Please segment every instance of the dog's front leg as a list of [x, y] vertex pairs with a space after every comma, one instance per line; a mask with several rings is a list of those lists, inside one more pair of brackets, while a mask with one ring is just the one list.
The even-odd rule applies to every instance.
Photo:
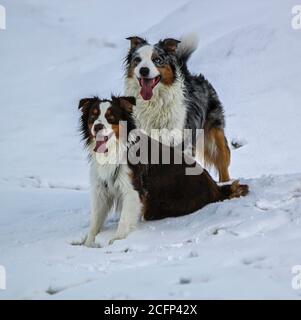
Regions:
[[120, 220], [118, 226], [117, 232], [114, 238], [110, 240], [109, 244], [113, 244], [114, 241], [117, 240], [125, 239], [130, 232], [135, 229], [138, 223], [141, 213], [141, 204], [138, 192], [133, 189], [127, 192], [123, 197], [123, 201]]
[[90, 229], [88, 234], [83, 244], [88, 247], [100, 247], [95, 242], [95, 238], [100, 231], [110, 210], [112, 206], [112, 199], [108, 193], [107, 190], [103, 190], [102, 186], [96, 185], [92, 185], [91, 194], [91, 214]]

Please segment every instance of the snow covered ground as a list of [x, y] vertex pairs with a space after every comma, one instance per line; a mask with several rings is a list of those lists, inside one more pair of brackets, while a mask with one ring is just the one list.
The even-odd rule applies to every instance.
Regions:
[[[0, 298], [36, 299], [171, 298], [254, 298], [301, 298], [301, 291], [292, 289], [292, 266], [301, 264], [301, 169], [300, 158], [301, 136], [300, 130], [301, 32], [291, 28], [291, 10], [296, 0], [256, 0], [248, 3], [237, 0], [171, 0], [144, 2], [137, 0], [80, 0], [74, 1], [0, 0], [7, 10], [7, 29], [0, 32], [0, 107], [0, 264], [7, 269], [7, 290], [0, 290]], [[142, 35], [154, 42], [162, 37], [177, 37], [192, 31], [199, 33], [200, 45], [189, 64], [192, 71], [204, 73], [216, 88], [225, 106], [227, 121], [227, 135], [230, 141], [241, 144], [241, 148], [232, 150], [231, 175], [250, 184], [251, 194], [245, 198], [212, 205], [190, 216], [150, 223], [141, 222], [138, 229], [125, 240], [107, 245], [116, 228], [116, 220], [110, 217], [104, 232], [97, 238], [104, 248], [92, 249], [71, 246], [70, 242], [86, 234], [89, 221], [89, 199], [88, 166], [77, 129], [78, 117], [77, 105], [79, 98], [93, 95], [108, 96], [111, 92], [122, 93], [122, 61], [129, 45], [123, 38], [132, 35]]]

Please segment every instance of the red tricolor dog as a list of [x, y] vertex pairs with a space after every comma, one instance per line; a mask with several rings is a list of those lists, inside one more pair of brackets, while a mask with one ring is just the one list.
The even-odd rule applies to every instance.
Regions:
[[[89, 246], [95, 246], [95, 238], [102, 226], [109, 211], [115, 206], [121, 213], [117, 233], [111, 241], [125, 238], [131, 230], [135, 228], [141, 214], [147, 220], [161, 219], [169, 217], [181, 216], [195, 212], [208, 204], [246, 195], [248, 191], [248, 185], [240, 185], [238, 181], [228, 185], [219, 186], [203, 168], [193, 159], [186, 155], [180, 150], [164, 145], [141, 132], [137, 133], [134, 119], [132, 113], [135, 103], [135, 97], [112, 97], [112, 100], [102, 100], [95, 98], [81, 100], [79, 107], [82, 111], [81, 122], [81, 131], [89, 151], [91, 159], [91, 224], [89, 233], [83, 244]], [[166, 151], [171, 156], [168, 164], [160, 162], [152, 163], [153, 156], [152, 149], [157, 144], [160, 160]], [[146, 161], [133, 163], [137, 150], [146, 152]], [[187, 175], [187, 169], [199, 169], [200, 174], [192, 175]], [[181, 164], [175, 161], [175, 156], [182, 159]], [[125, 139], [121, 139], [121, 132], [125, 133]], [[141, 145], [143, 140], [146, 145]]]

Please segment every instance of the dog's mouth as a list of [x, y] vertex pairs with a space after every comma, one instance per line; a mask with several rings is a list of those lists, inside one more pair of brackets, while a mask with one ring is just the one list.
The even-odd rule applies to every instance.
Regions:
[[99, 132], [96, 137], [96, 145], [93, 152], [100, 153], [104, 154], [108, 152], [107, 143], [113, 135], [114, 133], [112, 132], [108, 135], [104, 135], [103, 133]]
[[144, 100], [149, 100], [152, 98], [153, 94], [153, 90], [161, 80], [161, 76], [157, 76], [157, 77], [151, 79], [149, 78], [142, 78], [138, 79], [141, 87], [141, 91], [140, 92], [141, 95]]

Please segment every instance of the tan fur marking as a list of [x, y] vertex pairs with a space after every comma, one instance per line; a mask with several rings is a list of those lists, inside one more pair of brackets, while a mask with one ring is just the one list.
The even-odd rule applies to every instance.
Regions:
[[128, 68], [127, 75], [129, 78], [133, 78], [134, 76], [134, 72], [135, 66], [132, 65]]
[[119, 125], [112, 125], [112, 130], [113, 130], [115, 135], [118, 140], [119, 138]]
[[248, 185], [241, 185], [238, 180], [237, 180], [233, 182], [231, 186], [231, 194], [229, 198], [231, 199], [235, 198], [239, 198], [245, 196], [249, 193], [249, 189]]
[[204, 156], [206, 165], [213, 165], [217, 170], [219, 174], [219, 182], [225, 182], [230, 180], [229, 172], [228, 170], [230, 163], [230, 159], [231, 157], [229, 148], [224, 133], [223, 129], [212, 128], [207, 131], [205, 127], [205, 149]]
[[157, 67], [157, 68], [160, 73], [162, 80], [160, 81], [164, 84], [169, 86], [173, 84], [174, 80], [174, 74], [171, 67], [169, 65], [165, 65], [161, 67]]

